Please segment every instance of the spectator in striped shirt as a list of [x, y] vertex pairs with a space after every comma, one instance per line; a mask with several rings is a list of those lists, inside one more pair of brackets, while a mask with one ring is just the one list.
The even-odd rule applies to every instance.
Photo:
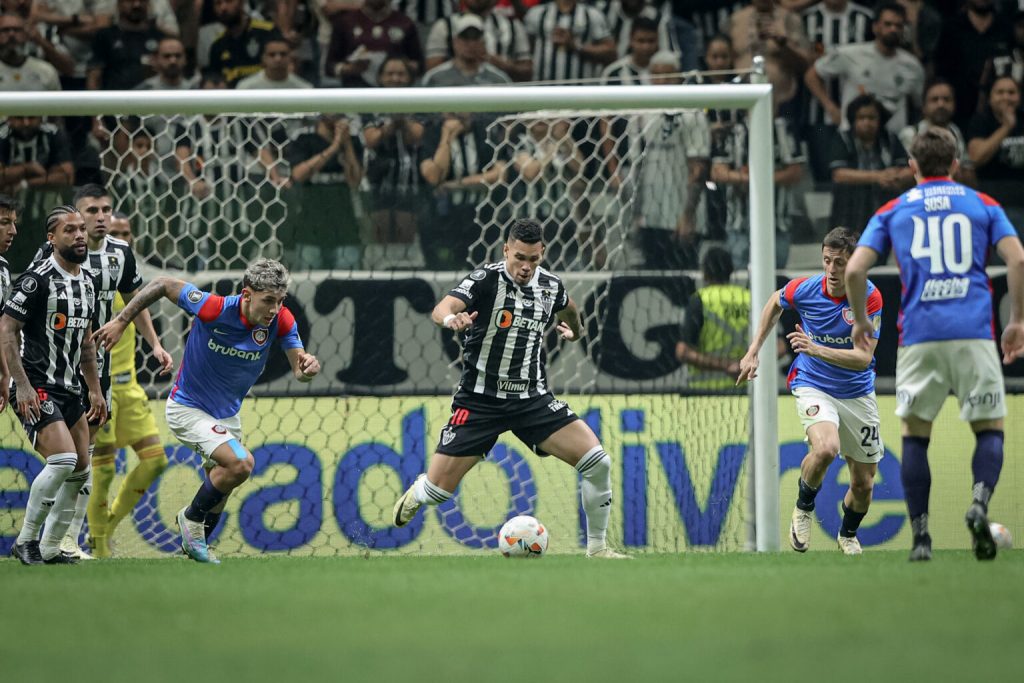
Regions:
[[659, 26], [656, 20], [645, 16], [642, 16], [631, 22], [629, 49], [626, 54], [605, 68], [601, 76], [602, 85], [629, 85], [650, 84], [650, 67], [651, 59], [658, 50], [659, 42]]
[[[871, 29], [872, 19], [871, 10], [849, 0], [822, 0], [803, 10], [802, 17], [805, 30], [813, 46], [816, 57], [820, 57], [838, 46], [864, 42], [872, 37]], [[815, 179], [825, 181], [829, 176], [828, 160], [831, 140], [837, 132], [837, 125], [829, 120], [821, 103], [817, 98], [808, 97], [805, 115], [804, 138], [808, 141], [809, 155], [808, 162]], [[825, 87], [833, 101], [840, 102], [841, 95], [839, 78], [824, 78]]]
[[680, 52], [673, 18], [669, 12], [657, 9], [650, 0], [598, 0], [595, 4], [605, 15], [609, 30], [616, 45], [616, 51], [619, 57], [626, 56], [631, 49], [632, 30], [633, 22], [639, 18], [648, 18], [653, 20], [657, 28], [658, 38], [658, 49], [676, 52]]
[[615, 43], [610, 34], [603, 14], [597, 9], [574, 0], [556, 0], [551, 3], [534, 7], [526, 15], [525, 22], [527, 30], [533, 42], [534, 56], [533, 80], [568, 82], [597, 77], [601, 68], [616, 59]]
[[494, 11], [496, 0], [465, 0], [467, 12], [440, 19], [433, 24], [426, 42], [426, 61], [427, 69], [433, 68], [454, 56], [454, 35], [453, 26], [456, 18], [471, 13], [480, 17], [484, 25], [484, 42], [486, 50], [486, 61], [506, 73], [515, 81], [528, 81], [532, 75], [533, 65], [528, 37], [523, 23], [518, 19], [509, 17]]

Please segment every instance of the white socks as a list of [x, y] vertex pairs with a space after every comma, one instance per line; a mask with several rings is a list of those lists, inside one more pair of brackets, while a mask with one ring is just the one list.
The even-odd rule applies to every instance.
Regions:
[[421, 504], [436, 505], [443, 503], [452, 498], [453, 493], [444, 490], [429, 482], [428, 478], [424, 475], [417, 478], [413, 487], [413, 495], [417, 502]]
[[76, 504], [80, 491], [85, 483], [91, 477], [91, 466], [82, 471], [73, 473], [67, 477], [57, 494], [51, 514], [47, 517], [40, 545], [40, 552], [44, 560], [48, 560], [60, 552], [60, 545], [75, 514]]
[[[90, 464], [89, 475], [81, 489], [75, 505], [75, 512], [67, 533], [73, 538], [76, 545], [81, 534], [82, 528], [86, 518], [87, 509], [93, 481], [91, 466]], [[94, 446], [89, 446], [91, 464]]]
[[57, 453], [48, 458], [43, 469], [32, 482], [23, 525], [16, 542], [21, 544], [38, 539], [40, 526], [51, 510], [58, 492], [67, 478], [73, 473], [78, 457], [76, 453]]
[[611, 508], [611, 460], [600, 444], [593, 448], [582, 457], [575, 467], [582, 477], [581, 486], [581, 498], [587, 521], [587, 552], [592, 553], [603, 549], [607, 546], [606, 538]]

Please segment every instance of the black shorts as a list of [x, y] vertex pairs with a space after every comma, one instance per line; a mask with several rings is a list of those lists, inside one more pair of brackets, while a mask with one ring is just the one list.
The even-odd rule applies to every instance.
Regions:
[[[108, 421], [111, 414], [112, 406], [112, 397], [111, 380], [110, 376], [100, 378], [101, 391], [105, 400]], [[86, 386], [84, 379], [80, 377], [79, 381], [83, 389], [83, 395], [82, 400], [87, 412], [92, 408], [88, 395], [88, 391], [84, 389]], [[94, 419], [90, 419], [88, 423], [90, 427], [99, 427], [103, 424]]]
[[580, 418], [562, 401], [549, 394], [534, 398], [520, 399], [500, 399], [460, 392], [454, 396], [452, 404], [452, 415], [447, 425], [442, 429], [436, 449], [440, 453], [453, 456], [485, 456], [495, 444], [501, 434], [509, 430], [532, 450], [540, 455], [547, 455], [537, 446], [558, 430]]
[[[81, 397], [61, 389], [47, 387], [37, 389], [40, 403], [40, 417], [35, 423], [30, 423], [19, 415], [24, 429], [31, 443], [35, 446], [38, 433], [46, 426], [57, 421], [62, 421], [71, 429], [83, 416], [88, 411]], [[11, 391], [11, 402], [12, 406], [17, 406], [16, 387]]]

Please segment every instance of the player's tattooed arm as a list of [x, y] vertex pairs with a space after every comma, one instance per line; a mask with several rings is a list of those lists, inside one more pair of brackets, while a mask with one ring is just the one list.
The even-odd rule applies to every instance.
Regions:
[[[18, 391], [18, 399], [17, 412], [24, 417], [34, 420], [39, 418], [40, 408], [38, 397], [28, 378], [21, 361], [20, 348], [20, 333], [25, 324], [9, 316], [0, 316], [0, 349], [7, 364], [7, 369], [17, 386], [24, 389]], [[3, 405], [7, 402], [9, 389], [5, 386], [3, 390]]]
[[477, 310], [467, 314], [467, 307], [465, 302], [458, 298], [447, 294], [435, 307], [431, 316], [433, 322], [439, 326], [458, 332], [471, 328], [478, 314]]
[[760, 350], [771, 331], [775, 328], [783, 312], [780, 301], [785, 291], [779, 290], [771, 295], [762, 310], [759, 320], [757, 331], [745, 355], [740, 361], [739, 373], [736, 382], [737, 386], [744, 381], [756, 379], [759, 362], [758, 355]]
[[88, 332], [85, 337], [82, 344], [80, 369], [89, 393], [90, 409], [86, 417], [91, 421], [95, 421], [102, 425], [106, 421], [107, 415], [106, 401], [101, 388], [97, 360], [96, 344], [93, 332]]
[[162, 276], [154, 279], [135, 292], [122, 310], [115, 317], [96, 332], [96, 342], [109, 351], [119, 340], [127, 326], [145, 309], [161, 298], [165, 297], [176, 304], [182, 291], [187, 282], [166, 276]]
[[557, 315], [559, 322], [556, 329], [563, 338], [568, 341], [578, 341], [582, 336], [583, 332], [579, 312], [574, 300], [570, 297], [565, 308], [559, 311]]
[[[173, 359], [162, 345], [158, 334], [153, 324], [151, 315], [145, 309], [138, 314], [136, 324], [141, 334], [150, 346], [154, 357], [160, 363], [162, 375], [168, 375], [173, 366]], [[124, 294], [125, 301], [129, 303], [143, 288], [141, 287], [134, 291]]]

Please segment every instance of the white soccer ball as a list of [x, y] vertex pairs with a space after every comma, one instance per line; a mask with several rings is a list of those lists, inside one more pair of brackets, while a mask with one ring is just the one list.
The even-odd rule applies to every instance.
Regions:
[[991, 534], [998, 549], [1007, 550], [1012, 548], [1012, 537], [1010, 531], [1003, 525], [999, 523], [994, 522], [990, 523]]
[[505, 558], [539, 558], [547, 551], [549, 537], [547, 529], [536, 518], [526, 515], [520, 515], [510, 519], [501, 527], [498, 537], [498, 549]]

